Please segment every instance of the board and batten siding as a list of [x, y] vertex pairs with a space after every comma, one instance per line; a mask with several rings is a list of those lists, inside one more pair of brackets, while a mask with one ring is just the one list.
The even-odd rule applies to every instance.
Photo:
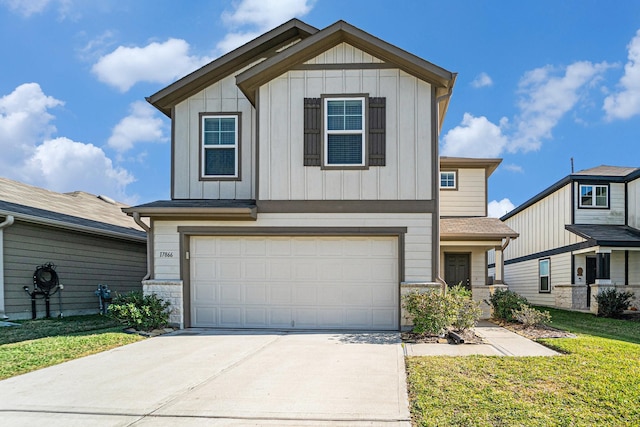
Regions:
[[554, 285], [565, 285], [571, 283], [571, 255], [569, 252], [549, 257], [550, 261], [550, 277], [551, 293], [540, 293], [538, 281], [539, 279], [539, 259], [530, 260], [512, 264], [505, 265], [505, 273], [504, 280], [508, 285], [509, 289], [524, 297], [532, 304], [548, 306], [554, 306], [555, 302]]
[[376, 63], [383, 63], [384, 61], [369, 54], [355, 47], [343, 42], [315, 57], [305, 62], [305, 64], [331, 64]]
[[628, 201], [627, 199], [628, 207], [628, 225], [635, 228], [640, 229], [640, 177], [634, 180], [627, 183], [627, 187]]
[[[172, 172], [173, 188], [172, 199], [254, 199], [255, 166], [254, 149], [255, 134], [254, 130], [255, 110], [235, 84], [235, 75], [230, 75], [186, 99], [175, 107], [174, 118], [173, 168]], [[240, 124], [240, 156], [239, 160], [240, 180], [200, 180], [200, 113], [241, 113]]]
[[[459, 168], [456, 175], [457, 187], [455, 190], [440, 190], [440, 216], [485, 216], [487, 207], [486, 204], [486, 185], [485, 168], [479, 168], [475, 169], [467, 168]], [[442, 171], [447, 171], [447, 168], [442, 168]]]
[[[431, 85], [397, 69], [360, 69], [328, 70], [292, 70], [266, 84], [260, 88], [259, 105], [260, 116], [259, 121], [260, 146], [259, 163], [259, 199], [264, 200], [432, 200], [432, 166]], [[386, 97], [386, 166], [371, 166], [367, 169], [351, 170], [325, 170], [320, 167], [304, 167], [304, 98], [319, 98], [324, 94], [367, 94], [371, 97]], [[322, 54], [324, 62], [329, 57], [336, 58], [341, 56], [337, 54]]]
[[[244, 227], [248, 229], [254, 227], [407, 227], [407, 232], [405, 236], [405, 281], [432, 281], [432, 239], [431, 214], [372, 214], [368, 213], [358, 214], [274, 214], [262, 213], [256, 221], [155, 221], [153, 230], [154, 246], [155, 255], [154, 278], [158, 280], [180, 280], [180, 257], [179, 234], [177, 230], [178, 226], [225, 227]], [[172, 256], [162, 256], [161, 252]]]
[[576, 196], [574, 201], [575, 213], [575, 224], [625, 225], [625, 183], [610, 183], [609, 188], [610, 194], [609, 209], [587, 208], [579, 208], [579, 182], [574, 183]]
[[571, 185], [567, 185], [558, 190], [513, 216], [505, 220], [505, 224], [518, 233], [520, 237], [511, 241], [504, 254], [506, 260], [512, 259], [585, 241], [583, 239], [565, 229], [565, 225], [571, 224]]
[[[33, 275], [36, 267], [49, 262], [55, 264], [60, 283], [64, 285], [61, 295], [64, 315], [76, 314], [97, 313], [99, 309], [98, 300], [94, 293], [99, 284], [106, 284], [112, 292], [125, 293], [134, 290], [141, 290], [141, 280], [146, 273], [146, 242], [129, 242], [35, 225], [18, 222], [4, 230], [5, 313], [12, 319], [31, 318], [31, 300], [22, 287], [27, 286], [33, 291]], [[51, 299], [51, 315], [55, 318], [59, 313], [59, 301], [57, 293]], [[43, 298], [37, 298], [37, 312], [39, 317], [45, 316], [45, 307]]]

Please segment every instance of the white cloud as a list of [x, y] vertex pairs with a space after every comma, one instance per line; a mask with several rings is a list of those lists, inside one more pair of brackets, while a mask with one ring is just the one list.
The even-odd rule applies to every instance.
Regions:
[[524, 169], [520, 166], [515, 164], [504, 164], [502, 167], [507, 170], [513, 172], [520, 173], [524, 173]]
[[[223, 40], [216, 45], [220, 53], [225, 53], [238, 47], [265, 32], [295, 17], [305, 16], [313, 7], [316, 0], [243, 0], [235, 4], [232, 12], [225, 11], [222, 15], [222, 19], [225, 25], [233, 30], [226, 35]], [[252, 27], [246, 30], [242, 27]]]
[[114, 166], [103, 150], [91, 144], [76, 142], [64, 137], [52, 138], [57, 129], [52, 123], [55, 118], [50, 110], [63, 104], [63, 102], [44, 94], [38, 83], [27, 83], [18, 87], [11, 93], [0, 98], [0, 172], [2, 176], [61, 192], [82, 190], [98, 194], [105, 194], [119, 200], [131, 203], [136, 199], [126, 194], [126, 186], [135, 179], [128, 171]]
[[506, 118], [502, 119], [499, 126], [491, 122], [485, 116], [475, 117], [469, 113], [465, 113], [461, 124], [450, 130], [444, 135], [443, 140], [442, 155], [449, 156], [472, 157], [494, 157], [500, 155], [508, 141], [502, 130], [507, 124]]
[[490, 76], [486, 73], [482, 71], [471, 83], [471, 85], [475, 88], [479, 88], [491, 86], [493, 85], [493, 81]]
[[120, 46], [110, 53], [101, 57], [92, 67], [92, 71], [100, 81], [115, 87], [122, 92], [126, 92], [134, 85], [139, 82], [146, 82], [166, 84], [175, 79], [183, 76], [211, 61], [211, 58], [189, 55], [190, 46], [185, 40], [172, 38], [162, 43], [153, 42], [143, 47], [128, 47]]
[[[522, 96], [518, 104], [521, 113], [514, 119], [517, 129], [507, 149], [511, 152], [521, 151], [525, 152], [539, 149], [543, 139], [548, 139], [552, 137], [551, 131], [565, 114], [572, 109], [581, 98], [584, 88], [593, 85], [610, 66], [605, 62], [596, 64], [586, 61], [572, 63], [563, 70], [548, 66], [543, 67], [527, 72], [520, 81], [519, 90]], [[559, 70], [564, 71], [564, 75], [557, 76]]]
[[605, 98], [603, 108], [606, 113], [607, 120], [620, 119], [627, 119], [633, 116], [640, 114], [640, 30], [638, 30], [635, 36], [628, 45], [628, 61], [624, 68], [624, 74], [620, 80], [619, 85], [622, 90]]
[[28, 17], [32, 15], [37, 13], [41, 13], [47, 6], [52, 0], [2, 0], [2, 3], [8, 7], [11, 10], [25, 17]]
[[503, 198], [502, 200], [498, 201], [494, 200], [488, 203], [488, 217], [499, 218], [501, 217], [515, 208], [514, 204], [507, 198]]
[[147, 103], [142, 101], [136, 101], [130, 105], [130, 114], [124, 118], [113, 128], [111, 136], [108, 141], [109, 146], [122, 153], [132, 148], [137, 142], [166, 142], [168, 139], [165, 133], [165, 124], [163, 120], [157, 116], [157, 111]]

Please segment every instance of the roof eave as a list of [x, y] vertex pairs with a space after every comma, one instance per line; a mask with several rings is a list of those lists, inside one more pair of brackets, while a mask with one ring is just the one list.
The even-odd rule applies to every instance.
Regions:
[[460, 240], [461, 241], [468, 240], [472, 241], [483, 240], [499, 240], [507, 238], [515, 239], [519, 237], [519, 233], [480, 233], [476, 234], [464, 233], [443, 233], [440, 237], [442, 241]]
[[122, 210], [129, 215], [133, 215], [133, 213], [137, 213], [142, 217], [182, 218], [186, 217], [195, 218], [203, 218], [219, 220], [257, 220], [257, 207], [236, 208], [226, 207], [153, 207], [141, 208], [131, 207]]

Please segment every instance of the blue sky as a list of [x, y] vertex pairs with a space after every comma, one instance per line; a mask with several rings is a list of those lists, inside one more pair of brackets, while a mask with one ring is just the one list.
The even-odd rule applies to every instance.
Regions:
[[634, 0], [609, 2], [591, 0], [571, 1], [426, 1], [294, 0], [180, 1], [158, 0], [0, 0], [0, 144], [0, 175], [60, 192], [79, 190], [106, 195], [133, 205], [169, 198], [170, 124], [167, 118], [146, 103], [145, 97], [250, 39], [295, 16], [320, 29], [340, 19], [459, 75], [440, 139], [441, 154], [472, 157], [500, 157], [505, 160], [490, 180], [489, 199], [492, 214], [501, 215], [570, 173], [572, 156], [576, 171], [600, 165], [640, 166], [640, 2]]

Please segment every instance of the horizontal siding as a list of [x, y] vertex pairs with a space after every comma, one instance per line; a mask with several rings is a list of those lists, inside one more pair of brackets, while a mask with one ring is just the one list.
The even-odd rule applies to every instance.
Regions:
[[505, 251], [505, 260], [512, 259], [577, 243], [585, 240], [565, 230], [565, 225], [571, 224], [571, 188], [569, 184], [562, 188], [506, 220], [505, 224], [521, 235], [517, 239], [513, 239]]
[[[430, 214], [261, 214], [258, 220], [254, 222], [210, 221], [187, 221], [183, 222], [167, 221], [155, 221], [153, 230], [154, 238], [155, 263], [154, 267], [155, 279], [164, 280], [180, 280], [180, 255], [178, 226], [259, 227], [290, 227], [294, 226], [307, 227], [407, 227], [408, 231], [405, 237], [405, 281], [432, 281], [432, 231]], [[172, 257], [160, 257], [160, 252], [173, 253]]]
[[[254, 108], [235, 84], [235, 75], [231, 75], [193, 95], [175, 106], [174, 131], [173, 169], [172, 174], [174, 183], [173, 198], [182, 199], [254, 199], [254, 173], [255, 168], [254, 149], [255, 134], [253, 130], [255, 119]], [[240, 144], [240, 165], [241, 181], [200, 181], [200, 112], [214, 113], [241, 113]]]
[[305, 64], [336, 64], [359, 63], [382, 63], [384, 61], [348, 44], [343, 42], [315, 57], [305, 62]]
[[551, 306], [555, 306], [555, 300], [554, 285], [571, 284], [571, 253], [566, 253], [550, 257], [550, 273], [551, 293], [542, 293], [538, 292], [538, 269], [539, 261], [538, 259], [505, 265], [505, 274], [504, 281], [508, 285], [509, 289], [525, 297], [530, 303], [540, 305]]
[[457, 190], [440, 190], [440, 202], [441, 216], [485, 216], [487, 207], [486, 194], [486, 181], [484, 168], [476, 169], [457, 169]]
[[[136, 289], [141, 291], [141, 280], [146, 273], [146, 244], [127, 242], [34, 225], [28, 225], [19, 222], [4, 230], [5, 313], [12, 318], [31, 318], [31, 304], [29, 296], [23, 291], [23, 285], [33, 289], [33, 274], [36, 267], [49, 262], [55, 263], [60, 282], [65, 286], [61, 294], [64, 315], [89, 311], [98, 312], [98, 302], [94, 292], [99, 284], [107, 284], [112, 291], [122, 293]], [[59, 312], [58, 295], [54, 295], [51, 304], [52, 315], [56, 316]], [[38, 299], [38, 316], [44, 316], [45, 310], [43, 299]]]
[[[431, 85], [397, 69], [351, 70], [303, 70], [291, 71], [261, 87], [259, 101], [260, 119], [259, 200], [433, 200], [432, 187]], [[324, 170], [319, 167], [307, 167], [303, 165], [304, 153], [303, 98], [319, 98], [323, 94], [362, 94], [374, 97], [386, 97], [386, 165], [382, 167], [372, 166], [365, 170]]]
[[628, 225], [635, 228], [640, 228], [640, 178], [639, 178], [632, 181], [627, 184], [628, 202]]
[[610, 183], [610, 205], [609, 209], [600, 209], [578, 208], [579, 200], [579, 183], [574, 183], [576, 194], [574, 203], [575, 209], [575, 224], [600, 224], [625, 225], [625, 183]]

